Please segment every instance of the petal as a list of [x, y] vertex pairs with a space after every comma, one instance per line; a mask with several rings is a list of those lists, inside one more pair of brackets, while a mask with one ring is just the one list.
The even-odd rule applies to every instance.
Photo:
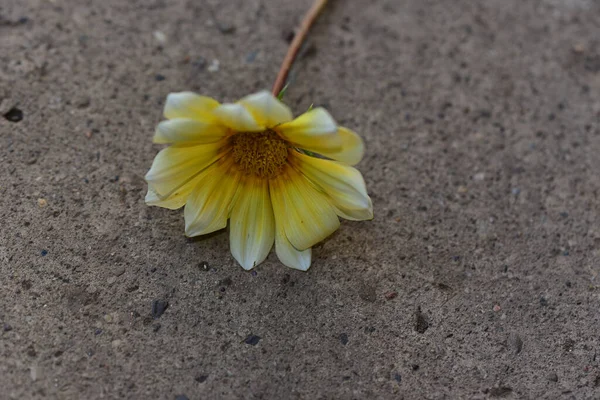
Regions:
[[344, 127], [338, 127], [338, 133], [342, 142], [341, 149], [334, 151], [322, 151], [320, 154], [329, 158], [343, 162], [349, 165], [355, 165], [360, 162], [364, 154], [364, 143], [361, 137], [354, 132]]
[[333, 152], [342, 150], [342, 141], [338, 133], [338, 129], [337, 125], [329, 113], [324, 108], [316, 108], [307, 112], [290, 122], [288, 122], [276, 127], [276, 131], [284, 138], [301, 148], [319, 153], [325, 151]]
[[276, 229], [275, 243], [276, 253], [279, 259], [285, 266], [303, 271], [307, 271], [311, 264], [311, 248], [301, 251], [298, 250], [292, 246], [285, 233], [284, 226], [285, 213], [281, 206], [281, 202], [273, 201], [273, 208], [275, 217]]
[[283, 224], [286, 237], [297, 250], [305, 250], [323, 240], [336, 230], [340, 224], [334, 209], [325, 195], [317, 190], [301, 175], [290, 167], [286, 172], [271, 181], [271, 198], [273, 203], [277, 203], [276, 208]]
[[264, 126], [258, 123], [251, 113], [243, 105], [235, 103], [237, 104], [222, 104], [213, 111], [214, 115], [219, 119], [220, 123], [238, 132], [257, 132], [265, 130]]
[[167, 98], [164, 110], [164, 115], [166, 119], [184, 118], [199, 119], [203, 121], [214, 119], [212, 112], [215, 108], [219, 106], [219, 102], [209, 97], [201, 96], [191, 92], [182, 92], [178, 93], [172, 93], [167, 96]]
[[161, 197], [152, 186], [152, 184], [148, 184], [148, 191], [145, 197], [145, 201], [147, 205], [152, 206], [157, 206], [173, 210], [178, 209], [185, 205], [186, 202], [189, 195], [192, 191], [194, 187], [194, 179], [188, 183], [184, 185], [173, 193], [173, 194], [166, 198]]
[[274, 243], [275, 225], [272, 207], [268, 187], [267, 180], [248, 178], [240, 189], [239, 197], [232, 209], [230, 229], [230, 245], [232, 254], [245, 270], [250, 270], [265, 260]]
[[212, 143], [218, 141], [227, 135], [228, 129], [223, 125], [216, 123], [211, 123], [189, 118], [178, 118], [160, 122], [157, 127], [153, 141], [158, 144], [179, 143]]
[[274, 126], [282, 123], [291, 121], [293, 117], [292, 113], [288, 107], [275, 97], [269, 91], [262, 91], [245, 97], [239, 101], [239, 104], [243, 105], [254, 117], [259, 124], [268, 127], [274, 127]]
[[300, 172], [305, 176], [322, 191], [326, 193], [337, 210], [339, 215], [347, 219], [356, 220], [373, 219], [372, 203], [367, 193], [365, 182], [360, 172], [356, 169], [339, 162], [312, 157], [296, 152], [292, 160]]
[[[188, 184], [202, 172], [206, 167], [214, 162], [221, 156], [220, 151], [224, 145], [223, 141], [209, 144], [189, 146], [181, 145], [173, 145], [160, 151], [155, 158], [151, 168], [146, 175], [145, 178], [151, 187], [155, 195], [164, 200], [171, 196]], [[152, 200], [155, 196], [151, 195]]]
[[187, 201], [184, 212], [185, 222], [185, 232], [187, 236], [192, 237], [207, 234], [225, 228], [231, 211], [232, 204], [234, 204], [240, 180], [240, 174], [235, 169], [231, 168], [231, 163], [218, 162], [213, 165], [202, 172], [198, 178], [197, 182]]

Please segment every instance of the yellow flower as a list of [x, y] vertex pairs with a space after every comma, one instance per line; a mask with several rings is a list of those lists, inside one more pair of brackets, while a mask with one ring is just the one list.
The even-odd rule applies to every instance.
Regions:
[[154, 138], [155, 143], [172, 144], [158, 153], [146, 178], [148, 183], [147, 204], [173, 209], [185, 206], [185, 234], [190, 237], [207, 234], [226, 227], [229, 218], [231, 252], [244, 269], [248, 270], [263, 262], [275, 242], [277, 256], [285, 266], [306, 271], [311, 265], [311, 247], [326, 238], [339, 227], [339, 217], [352, 220], [373, 219], [372, 205], [360, 172], [352, 167], [362, 159], [364, 146], [360, 137], [348, 129], [338, 126], [328, 112], [322, 108], [315, 108], [294, 119], [289, 108], [267, 91], [247, 96], [234, 104], [220, 104], [216, 100], [188, 92], [169, 94], [164, 111], [166, 121], [159, 123]]

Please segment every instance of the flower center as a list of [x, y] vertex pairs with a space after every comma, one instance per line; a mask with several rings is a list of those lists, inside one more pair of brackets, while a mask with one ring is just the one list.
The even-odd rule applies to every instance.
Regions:
[[287, 163], [288, 153], [288, 147], [285, 141], [278, 136], [273, 130], [267, 130], [263, 132], [253, 133], [245, 132], [236, 134], [232, 137], [233, 157], [235, 162], [242, 171], [248, 174], [252, 174], [258, 177], [268, 179], [277, 176], [283, 169]]

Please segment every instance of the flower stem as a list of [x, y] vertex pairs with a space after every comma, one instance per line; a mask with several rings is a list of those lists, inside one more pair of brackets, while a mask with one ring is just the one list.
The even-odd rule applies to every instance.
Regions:
[[315, 0], [312, 6], [304, 17], [298, 30], [294, 37], [286, 55], [283, 61], [273, 87], [272, 92], [274, 96], [278, 96], [285, 84], [288, 75], [294, 61], [307, 35], [309, 30], [314, 23], [318, 15], [328, 1], [326, 0]]

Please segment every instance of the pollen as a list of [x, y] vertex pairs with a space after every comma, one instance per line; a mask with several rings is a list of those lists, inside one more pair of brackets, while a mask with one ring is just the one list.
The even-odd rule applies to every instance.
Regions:
[[233, 158], [239, 169], [245, 173], [257, 176], [257, 177], [267, 179], [273, 178], [281, 173], [288, 161], [288, 144], [272, 130], [268, 130], [263, 132], [253, 133], [245, 132], [239, 133], [232, 137], [232, 148]]

